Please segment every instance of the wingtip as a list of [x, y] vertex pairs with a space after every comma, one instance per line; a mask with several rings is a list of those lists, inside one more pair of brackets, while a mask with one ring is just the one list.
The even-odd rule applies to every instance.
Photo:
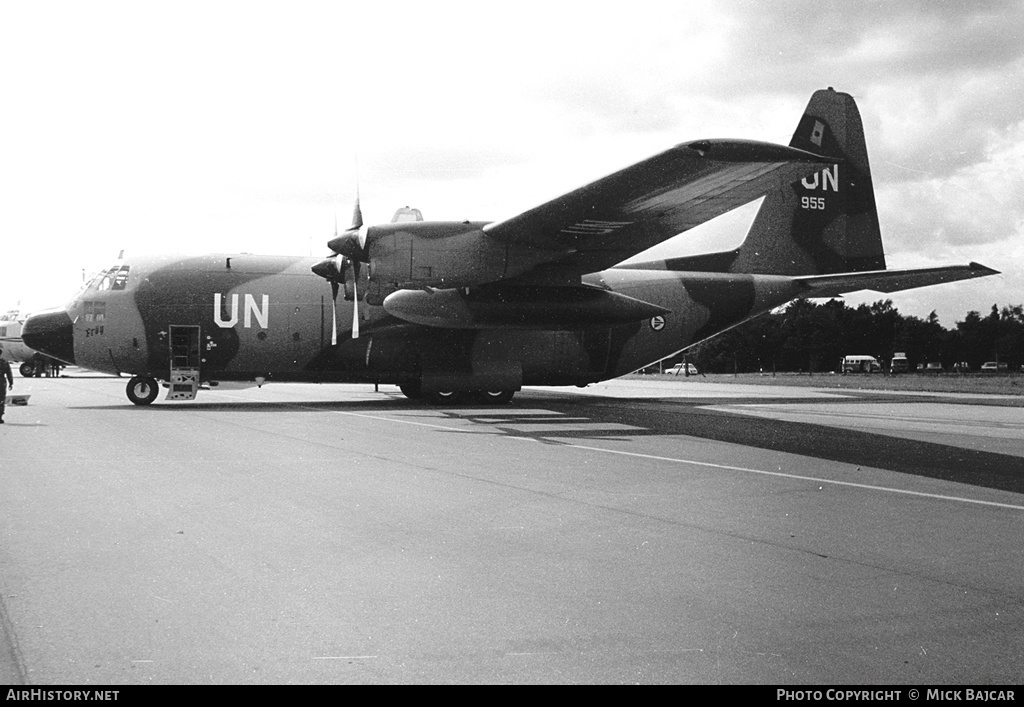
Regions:
[[972, 270], [984, 271], [987, 275], [1001, 274], [1001, 272], [987, 266], [981, 264], [974, 261], [971, 261], [968, 266]]

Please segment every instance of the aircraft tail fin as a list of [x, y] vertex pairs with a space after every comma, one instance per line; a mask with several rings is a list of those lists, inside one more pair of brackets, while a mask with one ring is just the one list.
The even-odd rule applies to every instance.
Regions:
[[882, 270], [886, 268], [862, 121], [853, 96], [827, 89], [813, 93], [789, 146], [842, 160], [813, 175], [767, 195], [730, 269], [735, 272], [793, 275], [803, 275]]
[[839, 160], [814, 175], [781, 187], [766, 195], [742, 245], [732, 251], [669, 259], [665, 264], [669, 269], [801, 276], [848, 272], [885, 270], [885, 262], [862, 122], [853, 97], [830, 88], [813, 93], [789, 146]]

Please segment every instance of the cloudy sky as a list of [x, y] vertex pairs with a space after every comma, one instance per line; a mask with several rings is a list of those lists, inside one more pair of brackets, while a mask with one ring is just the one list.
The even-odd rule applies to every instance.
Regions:
[[[324, 254], [336, 220], [348, 224], [357, 175], [366, 222], [386, 222], [399, 205], [415, 205], [430, 219], [500, 220], [676, 144], [701, 138], [732, 137], [787, 143], [812, 91], [829, 86], [855, 95], [864, 120], [889, 267], [915, 267], [981, 261], [1004, 275], [893, 296], [901, 312], [924, 317], [934, 309], [947, 328], [972, 310], [1024, 302], [1024, 2], [907, 0], [897, 2], [716, 0], [711, 2], [394, 2], [101, 2], [5, 3], [0, 11], [0, 308], [62, 304], [88, 273], [112, 263], [120, 253], [233, 251]], [[738, 246], [754, 211], [749, 206], [663, 244], [658, 257]]]

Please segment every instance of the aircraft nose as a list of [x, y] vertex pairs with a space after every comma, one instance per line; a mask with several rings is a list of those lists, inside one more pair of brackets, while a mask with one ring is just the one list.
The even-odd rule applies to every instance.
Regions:
[[73, 323], [67, 312], [62, 309], [32, 315], [26, 320], [22, 330], [22, 340], [25, 345], [34, 350], [74, 366]]

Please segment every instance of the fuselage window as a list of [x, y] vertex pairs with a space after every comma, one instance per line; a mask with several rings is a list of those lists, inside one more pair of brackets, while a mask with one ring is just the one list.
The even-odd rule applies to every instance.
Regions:
[[84, 308], [84, 320], [87, 322], [101, 322], [105, 320], [105, 302], [86, 301], [83, 302]]

